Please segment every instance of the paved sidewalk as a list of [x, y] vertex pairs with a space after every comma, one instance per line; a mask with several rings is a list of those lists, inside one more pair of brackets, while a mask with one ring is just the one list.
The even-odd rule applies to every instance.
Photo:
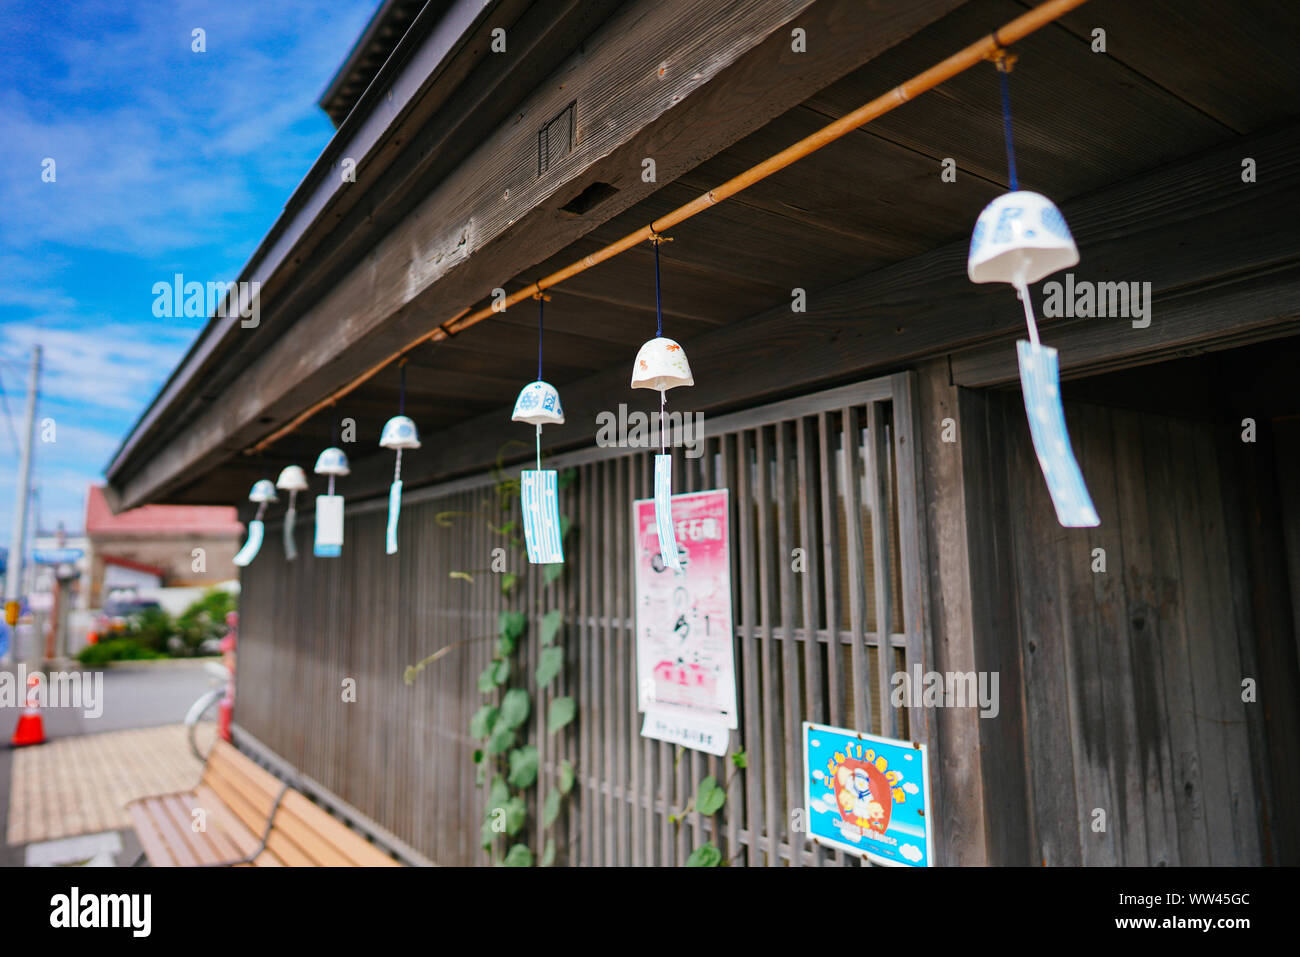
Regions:
[[202, 768], [189, 749], [183, 724], [54, 739], [35, 747], [16, 749], [12, 754], [6, 844], [17, 845], [131, 827], [124, 804], [140, 796], [190, 789], [198, 782]]

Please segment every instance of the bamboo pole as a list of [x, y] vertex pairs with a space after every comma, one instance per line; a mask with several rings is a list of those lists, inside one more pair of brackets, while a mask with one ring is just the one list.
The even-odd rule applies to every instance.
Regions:
[[685, 221], [778, 172], [983, 61], [995, 58], [1006, 48], [1079, 7], [1089, 0], [1048, 0], [898, 86], [651, 223], [509, 295], [494, 304], [472, 312], [467, 309], [407, 345], [245, 451], [245, 455], [257, 453], [296, 428], [322, 408], [330, 406], [421, 343], [442, 341], [524, 300], [535, 296]]

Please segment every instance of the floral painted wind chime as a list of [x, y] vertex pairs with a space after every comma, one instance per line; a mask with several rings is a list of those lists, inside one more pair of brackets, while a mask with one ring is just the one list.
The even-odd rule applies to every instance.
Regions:
[[1003, 49], [995, 57], [1001, 84], [1003, 124], [1011, 191], [993, 200], [981, 213], [974, 228], [968, 258], [968, 276], [973, 283], [1004, 282], [1013, 285], [1022, 303], [1030, 341], [1018, 340], [1017, 347], [1022, 391], [1034, 448], [1061, 526], [1069, 527], [1094, 527], [1100, 523], [1069, 441], [1060, 393], [1058, 351], [1040, 343], [1028, 285], [1079, 262], [1078, 250], [1062, 214], [1049, 199], [1038, 193], [1019, 189], [1013, 144], [1008, 75], [1015, 59]]
[[679, 343], [663, 336], [662, 304], [660, 270], [660, 245], [670, 239], [650, 230], [655, 257], [656, 337], [642, 344], [635, 361], [630, 387], [657, 390], [660, 394], [660, 428], [661, 452], [655, 456], [654, 491], [656, 524], [663, 566], [681, 571], [672, 517], [671, 502], [672, 457], [667, 451], [666, 391], [675, 387], [695, 385], [685, 353]]
[[540, 291], [534, 296], [538, 301], [538, 365], [537, 380], [525, 386], [518, 396], [511, 420], [535, 425], [536, 457], [536, 470], [521, 470], [521, 506], [528, 559], [531, 564], [550, 564], [563, 563], [562, 529], [558, 509], [558, 471], [542, 469], [540, 444], [543, 424], [564, 424], [564, 415], [558, 391], [543, 379], [543, 318], [546, 295]]
[[380, 446], [396, 450], [394, 481], [390, 487], [388, 516], [386, 534], [386, 553], [390, 555], [397, 553], [397, 527], [401, 504], [401, 464], [403, 451], [407, 449], [417, 449], [421, 447], [416, 427], [412, 419], [405, 415], [406, 358], [402, 358], [400, 366], [399, 414], [388, 420], [381, 433]]

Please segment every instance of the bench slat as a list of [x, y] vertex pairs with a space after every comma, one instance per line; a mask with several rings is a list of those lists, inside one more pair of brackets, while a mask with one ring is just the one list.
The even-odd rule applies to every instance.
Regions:
[[[156, 866], [195, 866], [240, 862], [240, 866], [401, 866], [398, 862], [297, 791], [285, 788], [282, 782], [225, 741], [217, 741], [209, 755], [199, 785], [192, 791], [146, 797], [127, 805], [148, 860]], [[192, 827], [196, 808], [205, 811], [205, 830], [196, 832]], [[264, 832], [267, 836], [265, 848], [261, 845]]]
[[142, 848], [153, 866], [178, 866], [177, 860], [168, 850], [160, 830], [142, 801], [133, 801], [126, 807], [141, 843]]
[[393, 859], [356, 832], [296, 791], [291, 789], [285, 795], [273, 825], [274, 829], [285, 829], [301, 845], [307, 838], [298, 836], [307, 833], [314, 835], [330, 849], [317, 859], [331, 866], [399, 866]]
[[175, 823], [160, 796], [144, 800], [143, 805], [156, 825], [168, 850], [179, 866], [193, 867], [199, 864], [197, 857], [190, 848], [183, 835], [177, 828]]

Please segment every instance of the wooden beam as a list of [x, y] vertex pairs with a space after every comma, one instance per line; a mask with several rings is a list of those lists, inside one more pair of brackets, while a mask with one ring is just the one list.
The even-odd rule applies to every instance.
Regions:
[[[1162, 351], [1189, 347], [1253, 330], [1255, 335], [1284, 334], [1297, 311], [1300, 295], [1289, 270], [1300, 269], [1300, 234], [1291, 211], [1300, 205], [1300, 139], [1293, 130], [1282, 130], [1235, 143], [1067, 204], [1063, 209], [1081, 249], [1080, 276], [1089, 279], [1151, 281], [1155, 300], [1153, 321], [1148, 329], [1134, 329], [1124, 319], [1083, 320], [1088, 348], [1075, 351], [1062, 339], [1062, 362], [1067, 369], [1088, 362], [1148, 361]], [[1014, 339], [1023, 336], [1023, 314], [1008, 287], [971, 285], [965, 274], [965, 240], [810, 296], [807, 314], [792, 314], [785, 305], [684, 343], [698, 384], [670, 395], [677, 408], [712, 414], [907, 365], [929, 356], [952, 353], [955, 384], [984, 385], [1015, 376]], [[503, 442], [519, 436], [505, 409], [469, 420], [431, 438], [438, 454], [404, 460], [404, 479], [415, 484], [466, 473], [494, 461]], [[651, 410], [657, 400], [629, 387], [630, 369], [623, 363], [565, 387], [566, 425], [546, 428], [543, 443], [557, 449], [589, 444], [597, 433], [596, 415], [626, 402], [630, 409]], [[1254, 156], [1265, 174], [1257, 184], [1242, 184], [1239, 176], [1241, 156]], [[353, 474], [354, 487], [376, 495], [388, 482], [384, 475]], [[1055, 345], [1062, 321], [1041, 321], [1043, 341]]]
[[[960, 4], [959, 0], [739, 0], [706, 7], [690, 0], [641, 1], [625, 5], [592, 36], [585, 49], [568, 60], [516, 110], [516, 122], [501, 126], [295, 323], [291, 331], [262, 353], [209, 405], [158, 453], [145, 461], [122, 462], [114, 479], [129, 506], [163, 496], [196, 469], [209, 468], [425, 332], [655, 190], [641, 180], [641, 158], [655, 157], [659, 182], [668, 182]], [[576, 101], [576, 144], [538, 177], [538, 131]], [[561, 208], [596, 180], [614, 185], [620, 192], [580, 217]], [[787, 26], [795, 18], [820, 45], [816, 56], [792, 52]]]

